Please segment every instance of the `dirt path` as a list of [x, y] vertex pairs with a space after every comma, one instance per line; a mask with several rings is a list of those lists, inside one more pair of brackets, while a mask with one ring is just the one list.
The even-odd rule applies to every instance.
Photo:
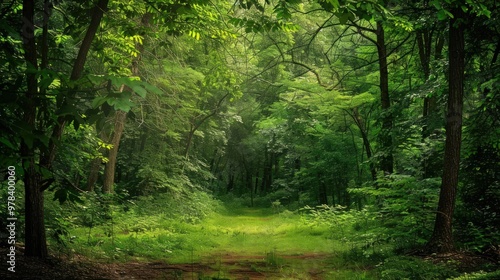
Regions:
[[[41, 280], [64, 279], [72, 280], [83, 279], [146, 279], [150, 280], [169, 279], [184, 280], [197, 279], [228, 279], [235, 280], [288, 279], [317, 280], [324, 279], [325, 266], [321, 265], [328, 259], [329, 255], [323, 254], [308, 254], [289, 256], [277, 256], [274, 263], [264, 256], [252, 255], [247, 256], [243, 255], [222, 254], [206, 257], [204, 261], [198, 263], [182, 264], [169, 264], [165, 262], [136, 262], [103, 264], [80, 258], [74, 256], [71, 260], [65, 259], [50, 258], [44, 262], [35, 259], [25, 258], [22, 254], [22, 246], [18, 251], [18, 255], [15, 273], [8, 272], [6, 266], [2, 265], [0, 273], [0, 279], [37, 279]], [[308, 269], [304, 271], [289, 268], [296, 267], [299, 262]], [[0, 253], [3, 257], [7, 252], [5, 248], [1, 248]], [[313, 263], [318, 265], [310, 265]]]
[[319, 268], [311, 268], [307, 271], [302, 271], [295, 276], [287, 270], [292, 263], [303, 262], [308, 262], [323, 263], [328, 257], [328, 255], [322, 254], [308, 254], [292, 256], [281, 256], [279, 263], [272, 264], [263, 256], [250, 256], [226, 254], [215, 256], [203, 263], [183, 264], [168, 264], [161, 262], [137, 263], [114, 264], [100, 265], [102, 271], [107, 271], [106, 275], [115, 279], [180, 279], [184, 280], [193, 279], [229, 279], [233, 280], [289, 279], [309, 279], [314, 280], [325, 279], [321, 276], [326, 270]]

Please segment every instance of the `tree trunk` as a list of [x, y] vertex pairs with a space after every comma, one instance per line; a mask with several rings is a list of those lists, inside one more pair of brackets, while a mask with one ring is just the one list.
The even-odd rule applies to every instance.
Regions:
[[[45, 258], [48, 254], [46, 242], [44, 219], [44, 200], [42, 186], [43, 177], [36, 168], [35, 149], [32, 141], [30, 145], [23, 139], [20, 150], [24, 172], [25, 200], [25, 255], [34, 257]], [[37, 55], [35, 38], [34, 33], [34, 1], [23, 0], [23, 17], [26, 25], [22, 32], [24, 53], [27, 69], [37, 69]], [[35, 130], [36, 128], [36, 106], [35, 101], [38, 94], [38, 87], [36, 75], [34, 71], [28, 71], [26, 75], [27, 83], [26, 97], [23, 106], [24, 113], [23, 120], [27, 126]]]
[[113, 146], [109, 151], [108, 156], [108, 161], [105, 167], [104, 173], [103, 192], [106, 193], [112, 193], [114, 184], [115, 173], [118, 151], [121, 138], [124, 129], [124, 125], [126, 120], [126, 112], [118, 110], [116, 111], [115, 120], [114, 131], [111, 142]]
[[[50, 184], [45, 181], [38, 166], [50, 170], [55, 157], [56, 143], [61, 137], [65, 123], [62, 116], [54, 127], [47, 151], [42, 153], [37, 161], [34, 143], [28, 143], [23, 139], [20, 150], [24, 171], [25, 199], [25, 255], [44, 259], [48, 254], [47, 250], [44, 217], [44, 201], [43, 192]], [[34, 12], [35, 4], [33, 0], [23, 0], [23, 17], [24, 25], [22, 31], [23, 45], [25, 58], [28, 69], [37, 69], [37, 54], [34, 30]], [[33, 130], [45, 130], [47, 124], [39, 120], [41, 127], [36, 127], [36, 115], [37, 109], [35, 101], [38, 97], [38, 87], [36, 75], [32, 70], [26, 74], [27, 83], [26, 100], [23, 106], [23, 122]], [[95, 9], [99, 11], [94, 12], [83, 44], [79, 52], [79, 56], [74, 66], [71, 78], [75, 79], [81, 75], [90, 45], [103, 15], [102, 11], [106, 8], [108, 0], [100, 0]], [[44, 1], [44, 26], [42, 34], [42, 68], [48, 67], [47, 34], [48, 17], [50, 12], [48, 1]]]
[[[120, 141], [123, 133], [127, 114], [126, 112], [120, 110], [116, 111], [114, 129], [112, 138], [111, 143], [114, 146], [109, 150], [108, 157], [108, 161], [105, 166], [104, 174], [103, 191], [105, 193], [113, 193], [114, 189], [115, 178], [117, 159]], [[140, 71], [139, 68], [139, 64], [142, 58], [141, 54], [143, 51], [143, 46], [140, 44], [136, 44], [136, 48], [139, 54], [132, 62], [131, 68], [131, 72], [133, 76], [139, 76]], [[141, 23], [144, 26], [148, 26], [151, 18], [151, 13], [147, 13], [142, 16]], [[122, 85], [119, 92], [123, 92], [125, 90], [132, 91], [132, 89], [124, 85]]]
[[258, 189], [259, 181], [259, 171], [258, 168], [255, 176], [255, 182], [254, 193], [256, 194]]
[[351, 115], [351, 113], [349, 113], [354, 120], [359, 130], [363, 141], [363, 145], [369, 162], [369, 167], [372, 179], [373, 180], [375, 181], [377, 176], [377, 172], [374, 164], [372, 161], [372, 151], [370, 141], [369, 141], [367, 129], [365, 124], [358, 111], [358, 108], [354, 108]]
[[268, 161], [268, 157], [267, 144], [264, 149], [264, 153], [263, 172], [261, 183], [261, 187], [260, 189], [261, 193], [266, 193], [266, 187], [267, 171]]
[[326, 185], [323, 181], [322, 177], [319, 173], [318, 175], [318, 179], [319, 193], [318, 200], [319, 204], [328, 204], [327, 194], [327, 190]]
[[235, 173], [234, 175], [235, 171], [232, 163], [230, 163], [229, 166], [228, 184], [227, 185], [226, 192], [229, 193], [234, 189]]
[[453, 13], [455, 17], [449, 21], [449, 91], [446, 121], [446, 136], [443, 173], [440, 195], [436, 217], [433, 234], [427, 246], [430, 251], [443, 253], [453, 251], [454, 247], [452, 232], [452, 220], [458, 183], [460, 156], [462, 125], [463, 95], [464, 89], [464, 25], [461, 21], [465, 16], [460, 8], [455, 8]]
[[[99, 173], [101, 169], [102, 162], [102, 158], [101, 157], [97, 157], [91, 161], [89, 175], [87, 179], [87, 191], [91, 192], [95, 190], [95, 186], [99, 178]], [[108, 143], [109, 141], [110, 136], [109, 136], [105, 133], [105, 129], [103, 129], [98, 133], [99, 137], [104, 143]], [[104, 148], [100, 148], [99, 150], [100, 156], [106, 155], [108, 151], [108, 150]]]
[[390, 111], [391, 103], [389, 93], [388, 78], [387, 55], [387, 51], [385, 41], [385, 33], [381, 22], [377, 22], [377, 47], [379, 64], [381, 100], [382, 116], [382, 129], [380, 133], [380, 139], [383, 155], [381, 158], [380, 166], [382, 171], [387, 174], [393, 173], [392, 137], [391, 133], [392, 127], [392, 114]]
[[246, 172], [246, 184], [248, 189], [250, 193], [251, 203], [251, 207], [255, 206], [254, 205], [253, 194], [253, 187], [252, 172], [247, 169]]
[[35, 161], [33, 157], [31, 157], [28, 162], [23, 161], [23, 166], [27, 163], [29, 167], [25, 169], [24, 179], [25, 189], [25, 255], [28, 256], [42, 258], [46, 258], [48, 254], [46, 242], [45, 226], [44, 221], [44, 199], [42, 187], [42, 177], [40, 173], [36, 171]]
[[99, 176], [99, 172], [101, 165], [102, 159], [100, 158], [97, 158], [93, 159], [90, 165], [90, 170], [89, 175], [87, 181], [87, 191], [92, 192], [94, 191], [95, 183], [96, 185]]

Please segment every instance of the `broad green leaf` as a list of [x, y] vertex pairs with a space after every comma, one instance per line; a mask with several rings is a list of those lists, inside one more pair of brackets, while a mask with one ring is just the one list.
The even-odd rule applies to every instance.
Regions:
[[139, 85], [136, 85], [132, 87], [132, 90], [141, 97], [144, 98], [146, 97], [147, 91], [146, 89]]
[[101, 106], [101, 105], [107, 101], [108, 97], [104, 96], [99, 96], [101, 97], [96, 97], [92, 102], [92, 106], [93, 108], [97, 108]]

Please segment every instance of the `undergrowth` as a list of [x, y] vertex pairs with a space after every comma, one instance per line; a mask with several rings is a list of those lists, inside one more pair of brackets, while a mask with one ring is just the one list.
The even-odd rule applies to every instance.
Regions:
[[[173, 263], [211, 263], [216, 256], [232, 255], [239, 256], [261, 256], [263, 268], [255, 264], [255, 270], [276, 271], [285, 279], [309, 279], [306, 271], [319, 270], [326, 279], [492, 279], [487, 272], [464, 274], [458, 273], [453, 265], [437, 264], [415, 257], [403, 256], [401, 249], [416, 242], [413, 233], [394, 235], [393, 231], [399, 227], [390, 226], [393, 222], [388, 220], [388, 214], [368, 208], [357, 210], [339, 206], [322, 205], [315, 207], [306, 206], [292, 212], [276, 202], [265, 208], [249, 208], [236, 204], [237, 200], [224, 204], [205, 193], [197, 192], [183, 198], [173, 198], [167, 194], [130, 200], [114, 196], [84, 195], [81, 203], [68, 203], [60, 205], [56, 202], [48, 202], [47, 219], [53, 220], [50, 224], [51, 248], [61, 254], [66, 254], [70, 257], [78, 254], [103, 262], [117, 262], [163, 260]], [[286, 256], [304, 256], [310, 254], [328, 255], [319, 260], [289, 260]], [[220, 259], [216, 269], [225, 272]], [[209, 280], [214, 276], [202, 276]]]

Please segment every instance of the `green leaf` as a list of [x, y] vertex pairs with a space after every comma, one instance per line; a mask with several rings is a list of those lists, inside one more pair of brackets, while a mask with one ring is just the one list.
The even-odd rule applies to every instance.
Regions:
[[120, 110], [126, 112], [130, 111], [131, 107], [135, 106], [136, 105], [132, 102], [130, 100], [121, 98], [121, 99], [108, 100], [107, 103], [112, 106], [116, 110]]
[[148, 91], [154, 94], [158, 95], [162, 95], [163, 93], [163, 91], [157, 87], [148, 83], [143, 83], [143, 85], [147, 90]]
[[0, 138], [0, 143], [4, 144], [4, 145], [13, 150], [16, 150], [16, 148], [8, 139], [4, 138]]
[[92, 102], [92, 106], [93, 108], [97, 108], [107, 101], [108, 99], [108, 97], [104, 96], [99, 96], [101, 97], [96, 97]]
[[137, 85], [132, 87], [131, 87], [133, 91], [141, 97], [144, 98], [146, 97], [147, 91], [146, 89], [139, 85]]

